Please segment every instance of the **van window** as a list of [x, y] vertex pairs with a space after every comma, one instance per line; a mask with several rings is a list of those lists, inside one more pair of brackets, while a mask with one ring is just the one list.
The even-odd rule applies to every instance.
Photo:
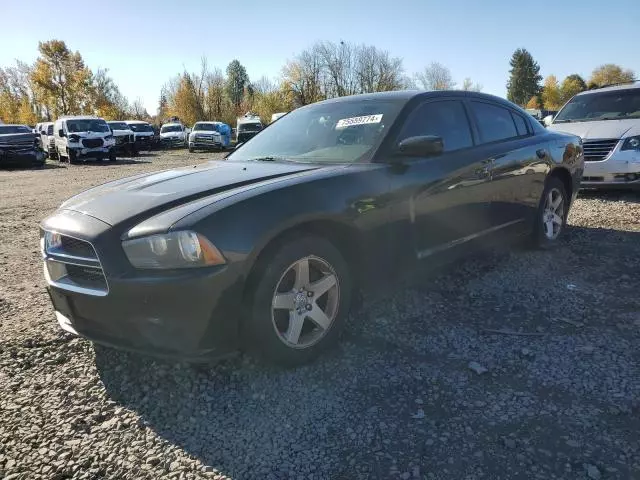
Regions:
[[47, 128], [47, 135], [53, 135], [54, 127], [53, 125], [49, 125]]

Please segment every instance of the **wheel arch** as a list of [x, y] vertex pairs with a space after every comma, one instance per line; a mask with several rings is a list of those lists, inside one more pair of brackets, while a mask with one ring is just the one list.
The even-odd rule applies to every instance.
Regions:
[[360, 234], [357, 228], [343, 221], [329, 218], [321, 218], [304, 221], [287, 226], [273, 234], [261, 243], [250, 259], [242, 296], [245, 300], [253, 289], [265, 264], [266, 260], [279, 246], [297, 236], [313, 235], [322, 238], [332, 243], [339, 251], [343, 253], [344, 259], [348, 266], [353, 280], [354, 287], [361, 285], [362, 256], [358, 248]]

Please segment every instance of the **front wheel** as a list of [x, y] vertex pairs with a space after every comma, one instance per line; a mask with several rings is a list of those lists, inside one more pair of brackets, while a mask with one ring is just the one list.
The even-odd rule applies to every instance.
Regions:
[[564, 230], [569, 208], [569, 200], [563, 183], [558, 177], [550, 177], [547, 181], [541, 198], [536, 216], [533, 234], [534, 245], [540, 248], [545, 248], [556, 244]]
[[244, 326], [244, 333], [250, 342], [250, 347], [264, 355], [269, 361], [287, 366], [301, 365], [312, 360], [322, 352], [336, 343], [350, 307], [352, 288], [351, 275], [347, 264], [339, 250], [328, 241], [319, 237], [304, 236], [291, 239], [281, 244], [258, 266], [257, 279], [251, 300], [251, 308]]
[[190, 145], [188, 146], [188, 150], [191, 154], [192, 153], [194, 152], [194, 148]]
[[116, 162], [117, 159], [115, 150], [111, 149], [109, 153], [109, 161], [112, 162]]
[[75, 164], [77, 161], [77, 156], [75, 151], [71, 150], [67, 150], [67, 157], [70, 164]]

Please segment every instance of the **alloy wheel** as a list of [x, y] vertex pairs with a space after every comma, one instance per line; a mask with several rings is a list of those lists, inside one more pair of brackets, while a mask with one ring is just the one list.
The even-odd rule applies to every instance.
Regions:
[[315, 256], [310, 256], [299, 259], [289, 266], [279, 280], [272, 297], [272, 323], [279, 339], [289, 347], [301, 349], [311, 347], [320, 341], [329, 330], [337, 316], [340, 299], [340, 286], [338, 277], [329, 263], [323, 259]]
[[555, 240], [560, 233], [563, 226], [565, 210], [564, 209], [564, 197], [558, 188], [553, 188], [548, 191], [544, 206], [542, 219], [545, 237], [550, 240]]

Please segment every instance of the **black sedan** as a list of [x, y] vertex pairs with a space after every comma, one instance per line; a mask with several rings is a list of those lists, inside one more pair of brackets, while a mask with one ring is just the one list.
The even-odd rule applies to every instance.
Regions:
[[269, 126], [223, 161], [126, 178], [90, 189], [68, 200], [40, 225], [46, 278], [57, 318], [63, 329], [107, 345], [187, 359], [202, 359], [247, 347], [275, 362], [291, 365], [303, 363], [336, 342], [352, 302], [353, 292], [371, 282], [388, 282], [419, 263], [433, 264], [505, 239], [525, 237], [540, 247], [555, 243], [562, 232], [584, 168], [580, 137], [549, 132], [519, 107], [497, 97], [472, 92], [389, 92], [328, 100], [296, 110]]
[[45, 163], [45, 156], [44, 152], [39, 145], [39, 135], [33, 133], [32, 129], [25, 125], [0, 125], [0, 167], [30, 167], [35, 166], [42, 167]]

